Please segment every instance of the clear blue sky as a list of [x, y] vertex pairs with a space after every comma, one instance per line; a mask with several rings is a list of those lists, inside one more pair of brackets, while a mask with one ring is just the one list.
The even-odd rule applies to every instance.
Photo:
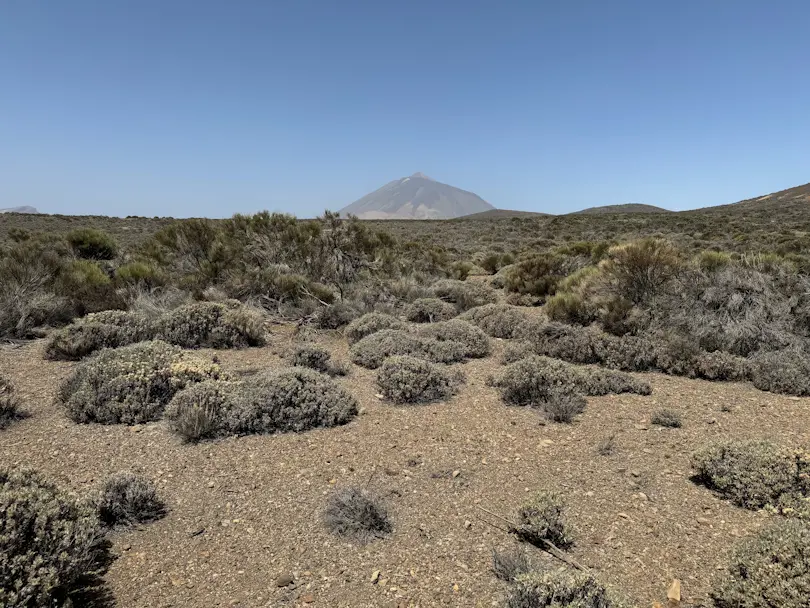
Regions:
[[327, 208], [338, 209], [389, 181], [419, 171], [447, 183], [476, 192], [497, 207], [561, 213], [593, 205], [639, 202], [680, 209], [730, 202], [810, 182], [810, 1], [726, 0], [411, 1], [205, 0], [3, 0], [0, 4], [0, 207], [29, 204], [51, 213], [220, 217], [267, 208], [309, 217]]

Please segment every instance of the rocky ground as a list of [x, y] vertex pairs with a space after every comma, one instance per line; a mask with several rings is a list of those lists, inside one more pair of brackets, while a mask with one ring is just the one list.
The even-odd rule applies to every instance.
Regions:
[[[653, 385], [652, 396], [629, 395], [588, 398], [588, 409], [571, 425], [548, 423], [536, 411], [504, 405], [485, 379], [498, 368], [499, 343], [491, 357], [461, 365], [468, 382], [451, 401], [425, 406], [394, 406], [378, 399], [374, 372], [353, 366], [351, 376], [339, 380], [361, 401], [361, 415], [344, 427], [295, 434], [243, 437], [185, 446], [160, 423], [131, 427], [74, 424], [54, 403], [54, 392], [75, 364], [43, 360], [41, 341], [0, 348], [0, 369], [11, 378], [31, 416], [0, 432], [0, 462], [39, 469], [56, 482], [81, 494], [91, 491], [109, 473], [132, 470], [154, 479], [171, 510], [165, 519], [133, 531], [115, 534], [114, 547], [118, 557], [106, 578], [119, 607], [300, 606], [498, 606], [506, 586], [491, 574], [492, 551], [514, 545], [502, 522], [480, 508], [510, 519], [530, 491], [553, 488], [567, 497], [569, 521], [577, 535], [571, 555], [642, 607], [664, 599], [672, 579], [681, 579], [684, 605], [702, 606], [732, 544], [764, 523], [768, 516], [736, 508], [690, 480], [689, 453], [715, 438], [769, 438], [789, 446], [810, 443], [810, 400], [763, 393], [746, 384], [712, 383], [652, 374], [638, 374]], [[395, 522], [392, 536], [364, 546], [351, 545], [327, 532], [320, 517], [329, 492], [346, 485], [362, 485], [382, 498]], [[278, 327], [267, 347], [235, 351], [203, 351], [231, 372], [247, 374], [286, 365], [279, 355], [289, 344], [289, 331]], [[651, 426], [651, 412], [663, 407], [681, 412], [684, 424], [679, 430]], [[320, 336], [335, 358], [348, 360], [346, 343], [339, 335]], [[597, 448], [613, 436], [614, 453], [602, 456]], [[538, 558], [557, 568], [560, 564], [538, 551]]]

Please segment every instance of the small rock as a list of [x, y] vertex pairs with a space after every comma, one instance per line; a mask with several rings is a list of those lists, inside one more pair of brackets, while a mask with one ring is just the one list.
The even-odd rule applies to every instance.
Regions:
[[276, 580], [276, 587], [286, 587], [294, 583], [294, 577], [290, 574], [281, 574]]
[[711, 525], [711, 521], [708, 519], [700, 517], [696, 518], [697, 523], [703, 525]]
[[371, 583], [373, 584], [377, 584], [380, 578], [381, 572], [380, 570], [374, 570], [371, 576]]
[[627, 514], [623, 512], [619, 512], [618, 515], [620, 517], [631, 521], [631, 517]]
[[313, 603], [315, 600], [315, 596], [310, 593], [302, 595], [300, 600], [304, 603]]
[[216, 484], [212, 481], [210, 481], [207, 483], [207, 487], [209, 488], [213, 488], [215, 485]]
[[472, 525], [471, 521], [467, 520], [465, 520], [464, 525], [465, 529], [470, 529]]
[[455, 478], [456, 478], [461, 474], [460, 470], [454, 470], [452, 473], [452, 477]]
[[631, 476], [636, 477], [636, 478], [641, 477], [641, 472], [636, 470], [634, 470], [630, 472]]

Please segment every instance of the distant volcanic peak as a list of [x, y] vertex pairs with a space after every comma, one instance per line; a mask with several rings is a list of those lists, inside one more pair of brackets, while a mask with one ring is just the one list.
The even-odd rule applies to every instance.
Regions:
[[436, 181], [428, 176], [421, 172], [416, 172], [409, 177], [414, 178], [419, 178], [431, 181]]

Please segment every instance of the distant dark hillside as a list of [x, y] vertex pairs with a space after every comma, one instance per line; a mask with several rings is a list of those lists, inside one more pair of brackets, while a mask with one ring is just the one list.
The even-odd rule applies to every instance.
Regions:
[[550, 214], [535, 212], [513, 210], [497, 209], [491, 209], [486, 211], [472, 214], [457, 219], [474, 219], [478, 220], [497, 219], [520, 217], [534, 217], [549, 216]]
[[704, 213], [733, 213], [740, 212], [747, 213], [756, 212], [770, 213], [790, 211], [795, 212], [805, 211], [810, 204], [810, 183], [781, 191], [745, 200], [735, 203], [708, 207], [692, 211]]
[[630, 203], [632, 204], [626, 204], [610, 205], [587, 208], [579, 211], [573, 212], [575, 214], [588, 214], [593, 215], [627, 213], [673, 213], [670, 210], [651, 205]]

